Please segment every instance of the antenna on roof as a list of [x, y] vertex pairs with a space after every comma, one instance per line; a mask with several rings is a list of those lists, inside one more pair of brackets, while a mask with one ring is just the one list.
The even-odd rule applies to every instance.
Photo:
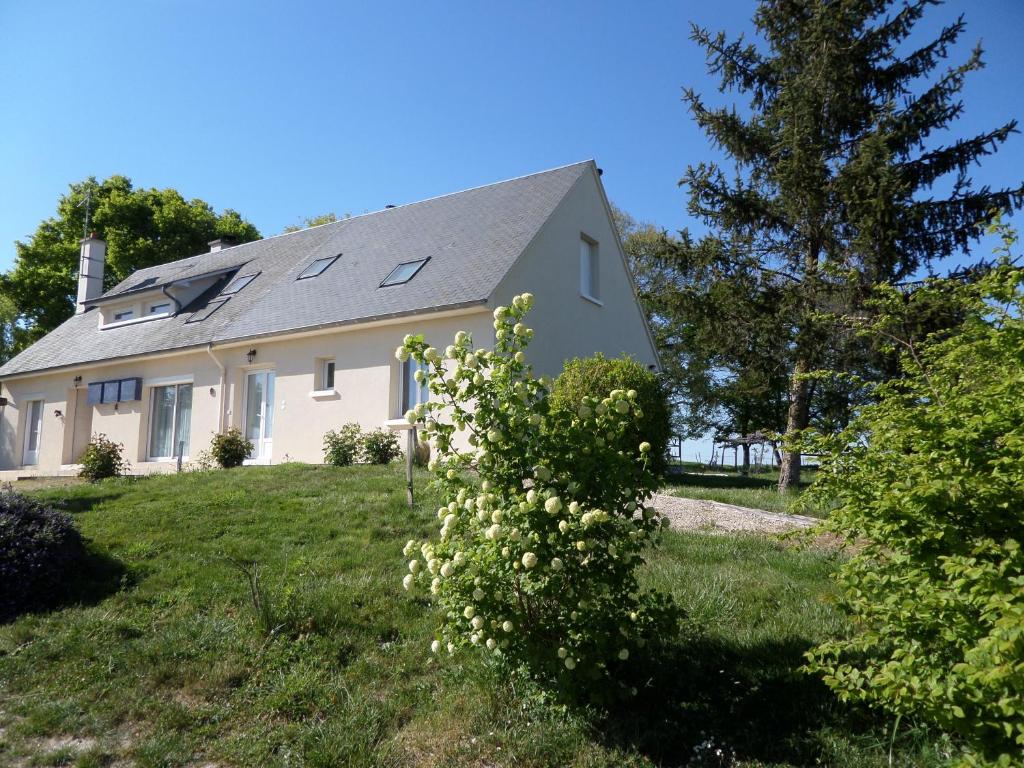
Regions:
[[84, 201], [85, 209], [85, 216], [83, 228], [83, 239], [87, 239], [89, 236], [89, 226], [91, 201], [92, 185], [91, 180], [86, 188], [84, 200], [77, 203], [75, 207], [82, 205]]

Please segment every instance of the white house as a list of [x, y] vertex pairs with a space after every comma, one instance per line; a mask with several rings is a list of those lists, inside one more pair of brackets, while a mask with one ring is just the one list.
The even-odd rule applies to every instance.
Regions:
[[255, 443], [252, 462], [321, 461], [324, 432], [353, 420], [369, 430], [400, 416], [426, 394], [392, 352], [411, 331], [442, 347], [460, 330], [470, 331], [477, 346], [493, 345], [492, 309], [527, 290], [537, 298], [529, 320], [537, 335], [528, 355], [538, 374], [557, 375], [566, 359], [600, 351], [611, 356], [627, 353], [649, 366], [657, 365], [656, 354], [611, 217], [598, 168], [589, 161], [241, 245], [214, 241], [208, 253], [141, 270], [107, 292], [102, 291], [105, 244], [96, 238], [83, 239], [78, 311], [72, 318], [0, 368], [0, 470], [3, 477], [70, 472], [93, 434], [102, 433], [122, 444], [136, 472], [172, 470], [179, 451], [186, 458], [208, 447], [212, 434], [236, 425]]

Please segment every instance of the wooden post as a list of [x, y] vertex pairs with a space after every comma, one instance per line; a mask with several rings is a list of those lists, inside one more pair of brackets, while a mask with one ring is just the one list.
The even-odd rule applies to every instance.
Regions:
[[406, 468], [407, 500], [409, 508], [412, 509], [414, 505], [413, 480], [413, 464], [416, 441], [416, 428], [407, 429]]
[[176, 470], [179, 474], [182, 470], [182, 466], [184, 445], [184, 441], [179, 441], [178, 446], [176, 458]]

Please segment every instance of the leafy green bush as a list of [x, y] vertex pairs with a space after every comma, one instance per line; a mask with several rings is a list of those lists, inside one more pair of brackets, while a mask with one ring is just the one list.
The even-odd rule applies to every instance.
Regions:
[[920, 289], [960, 305], [966, 320], [954, 335], [917, 346], [901, 337], [898, 329], [906, 322], [908, 298], [893, 289], [884, 304], [882, 317], [869, 331], [903, 349], [904, 377], [877, 387], [877, 403], [866, 408], [842, 435], [812, 441], [811, 449], [829, 451], [812, 494], [834, 506], [826, 527], [861, 545], [837, 572], [843, 604], [854, 620], [853, 634], [818, 645], [809, 655], [809, 664], [841, 698], [865, 701], [900, 715], [915, 715], [963, 738], [970, 749], [962, 764], [1016, 766], [1024, 750], [1024, 367], [1024, 271], [1003, 265], [975, 285], [951, 287], [943, 280]]
[[625, 357], [610, 359], [599, 353], [587, 358], [576, 358], [567, 362], [563, 371], [555, 380], [551, 396], [552, 408], [574, 411], [584, 397], [603, 398], [611, 391], [617, 389], [636, 392], [634, 418], [624, 431], [621, 449], [634, 450], [636, 445], [645, 441], [651, 443], [650, 470], [661, 477], [667, 468], [667, 446], [672, 433], [671, 414], [667, 394], [657, 374], [649, 370], [632, 358]]
[[356, 422], [343, 425], [339, 430], [329, 430], [324, 437], [324, 455], [325, 463], [335, 466], [348, 466], [353, 464], [359, 457], [361, 450], [361, 440], [360, 427]]
[[222, 433], [215, 434], [211, 443], [210, 453], [219, 466], [225, 469], [240, 466], [251, 454], [254, 447], [252, 442], [247, 439], [237, 427], [233, 427]]
[[[638, 391], [615, 389], [601, 397], [583, 397], [573, 410], [550, 407], [550, 380], [533, 377], [523, 351], [534, 333], [521, 322], [533, 299], [526, 293], [495, 312], [496, 351], [473, 350], [471, 336], [461, 331], [442, 354], [418, 336], [408, 336], [395, 353], [401, 361], [411, 357], [427, 366], [431, 400], [405, 415], [411, 423], [422, 422], [422, 433], [433, 442], [437, 455], [431, 463], [447, 503], [436, 513], [441, 523], [439, 540], [407, 543], [408, 571], [403, 585], [410, 590], [425, 586], [441, 607], [443, 622], [431, 649], [475, 647], [494, 657], [525, 666], [539, 679], [558, 683], [565, 692], [601, 697], [635, 692], [626, 681], [639, 651], [674, 636], [678, 613], [667, 598], [640, 589], [635, 572], [663, 522], [654, 509], [644, 504], [658, 483], [650, 468], [651, 444], [644, 442], [620, 450], [638, 412]], [[468, 432], [469, 451], [455, 448], [456, 432]]]
[[361, 437], [361, 454], [364, 461], [371, 464], [387, 464], [402, 455], [397, 435], [392, 430], [377, 429], [364, 433]]
[[123, 444], [113, 442], [104, 434], [98, 434], [93, 436], [82, 455], [80, 462], [82, 466], [79, 475], [93, 482], [107, 478], [121, 476], [131, 467], [123, 455]]
[[0, 621], [6, 621], [25, 611], [48, 608], [60, 601], [68, 592], [85, 561], [85, 551], [82, 539], [70, 516], [14, 492], [0, 492], [0, 585]]

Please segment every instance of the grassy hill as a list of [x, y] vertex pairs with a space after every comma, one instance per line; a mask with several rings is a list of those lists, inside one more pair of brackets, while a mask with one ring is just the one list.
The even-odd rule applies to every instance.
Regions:
[[[425, 602], [409, 599], [401, 589], [403, 542], [433, 531], [436, 500], [425, 494], [419, 511], [406, 510], [401, 472], [397, 467], [336, 468], [284, 465], [36, 490], [34, 494], [72, 511], [90, 544], [94, 564], [75, 603], [43, 615], [26, 615], [0, 629], [0, 765], [278, 766], [566, 766], [729, 765], [782, 765], [887, 766], [887, 724], [838, 704], [822, 685], [798, 671], [802, 652], [816, 640], [844, 629], [844, 621], [829, 604], [832, 554], [795, 549], [768, 538], [669, 534], [644, 577], [673, 593], [691, 617], [658, 675], [627, 710], [601, 714], [561, 706], [523, 680], [502, 678], [475, 658], [435, 659], [427, 652], [436, 620]], [[938, 749], [926, 735], [904, 726], [897, 741], [898, 765], [940, 765]]]

